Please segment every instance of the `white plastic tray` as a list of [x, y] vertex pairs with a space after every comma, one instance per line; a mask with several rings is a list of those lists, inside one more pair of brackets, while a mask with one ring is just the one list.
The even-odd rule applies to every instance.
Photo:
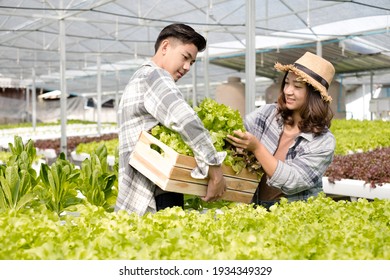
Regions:
[[339, 180], [334, 183], [330, 183], [327, 177], [323, 177], [322, 182], [323, 180], [323, 190], [326, 194], [330, 194], [362, 198], [372, 199], [376, 198], [383, 199], [390, 199], [390, 184], [386, 183], [381, 186], [377, 185], [374, 189], [368, 184], [361, 180], [343, 179]]

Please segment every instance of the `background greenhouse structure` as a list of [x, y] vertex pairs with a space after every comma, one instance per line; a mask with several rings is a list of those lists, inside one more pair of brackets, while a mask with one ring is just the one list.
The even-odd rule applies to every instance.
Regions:
[[339, 118], [372, 119], [389, 119], [390, 95], [390, 0], [337, 1], [319, 0], [163, 0], [138, 1], [132, 0], [2, 0], [0, 4], [0, 85], [1, 89], [0, 120], [5, 123], [29, 120], [33, 123], [62, 119], [62, 137], [66, 137], [65, 119], [71, 117], [97, 121], [99, 127], [101, 122], [116, 121], [115, 108], [130, 77], [138, 66], [153, 55], [155, 39], [162, 28], [170, 23], [179, 22], [189, 24], [203, 34], [208, 40], [208, 48], [198, 56], [198, 60], [189, 74], [178, 83], [187, 99], [195, 104], [205, 97], [215, 97], [216, 88], [227, 81], [229, 77], [238, 77], [245, 85], [245, 112], [251, 111], [258, 105], [273, 101], [267, 93], [278, 81], [279, 74], [272, 68], [275, 62], [288, 63], [293, 62], [306, 51], [314, 52], [333, 62], [336, 70], [333, 108]]

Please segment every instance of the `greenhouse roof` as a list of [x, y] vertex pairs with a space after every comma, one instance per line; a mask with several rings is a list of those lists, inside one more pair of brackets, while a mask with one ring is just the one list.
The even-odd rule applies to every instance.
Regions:
[[[157, 0], [142, 1], [114, 0], [3, 0], [0, 4], [0, 87], [23, 87], [31, 85], [34, 79], [36, 86], [51, 90], [60, 89], [61, 65], [66, 68], [67, 91], [81, 94], [95, 92], [98, 84], [105, 92], [123, 90], [130, 76], [142, 61], [151, 57], [154, 52], [154, 42], [161, 29], [172, 22], [183, 22], [189, 24], [206, 36], [208, 41], [208, 51], [200, 54], [195, 73], [197, 82], [224, 82], [228, 76], [237, 75], [245, 78], [246, 16], [246, 4], [251, 0]], [[337, 74], [343, 74], [345, 82], [363, 82], [357, 78], [374, 73], [377, 81], [389, 84], [390, 54], [390, 0], [333, 1], [317, 0], [255, 0], [255, 17], [256, 75], [273, 79], [277, 75], [273, 68], [275, 62], [287, 63], [292, 62], [306, 51], [318, 52], [335, 64]], [[179, 84], [191, 84], [195, 78], [189, 73]], [[61, 50], [65, 53], [66, 63], [61, 58]], [[99, 67], [102, 75], [96, 79]], [[61, 48], [61, 38], [65, 38], [64, 43]]]

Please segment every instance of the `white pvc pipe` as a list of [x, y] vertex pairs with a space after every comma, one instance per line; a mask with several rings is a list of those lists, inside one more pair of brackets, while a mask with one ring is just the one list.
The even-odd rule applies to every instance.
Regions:
[[245, 114], [252, 112], [255, 108], [256, 82], [255, 84], [256, 76], [256, 58], [255, 37], [256, 33], [255, 32], [255, 0], [246, 0], [246, 45], [245, 68], [246, 79], [245, 84]]
[[32, 68], [32, 99], [31, 97], [32, 103], [32, 125], [34, 133], [36, 129], [36, 84], [35, 79], [36, 81], [36, 75], [35, 70], [36, 69]]
[[97, 57], [97, 131], [98, 135], [101, 135], [101, 116], [102, 98], [102, 91], [101, 72], [101, 58], [100, 53]]
[[[60, 18], [59, 23], [59, 38], [60, 60], [60, 77], [61, 95], [60, 99], [61, 115], [61, 150], [67, 157], [67, 138], [66, 131], [67, 113], [66, 115], [67, 107], [67, 98], [66, 75], [66, 44], [65, 39], [66, 41], [65, 26], [65, 20]], [[61, 1], [61, 7], [63, 7], [63, 1]]]
[[198, 106], [197, 105], [197, 65], [195, 62], [192, 67], [192, 81], [193, 85], [192, 102], [192, 107]]

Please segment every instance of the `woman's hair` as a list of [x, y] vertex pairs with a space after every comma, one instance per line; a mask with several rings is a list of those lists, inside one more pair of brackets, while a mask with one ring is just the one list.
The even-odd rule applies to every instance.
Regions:
[[[316, 90], [310, 84], [306, 83], [308, 87], [308, 92], [306, 102], [303, 106], [300, 111], [301, 120], [298, 124], [299, 129], [303, 132], [310, 132], [319, 135], [327, 130], [331, 125], [331, 121], [333, 117], [333, 113], [330, 107], [330, 103], [324, 101], [321, 97], [320, 93]], [[293, 120], [292, 115], [293, 111], [288, 109], [286, 105], [286, 100], [284, 92], [285, 80], [288, 73], [287, 71], [282, 82], [280, 95], [279, 95], [277, 103], [278, 103], [278, 112], [283, 119], [285, 124], [293, 125]]]
[[175, 38], [180, 41], [184, 44], [194, 44], [197, 48], [200, 53], [206, 48], [206, 40], [203, 36], [198, 33], [191, 27], [184, 24], [176, 23], [167, 26], [161, 31], [155, 43], [155, 51], [156, 53], [162, 41], [170, 37]]

